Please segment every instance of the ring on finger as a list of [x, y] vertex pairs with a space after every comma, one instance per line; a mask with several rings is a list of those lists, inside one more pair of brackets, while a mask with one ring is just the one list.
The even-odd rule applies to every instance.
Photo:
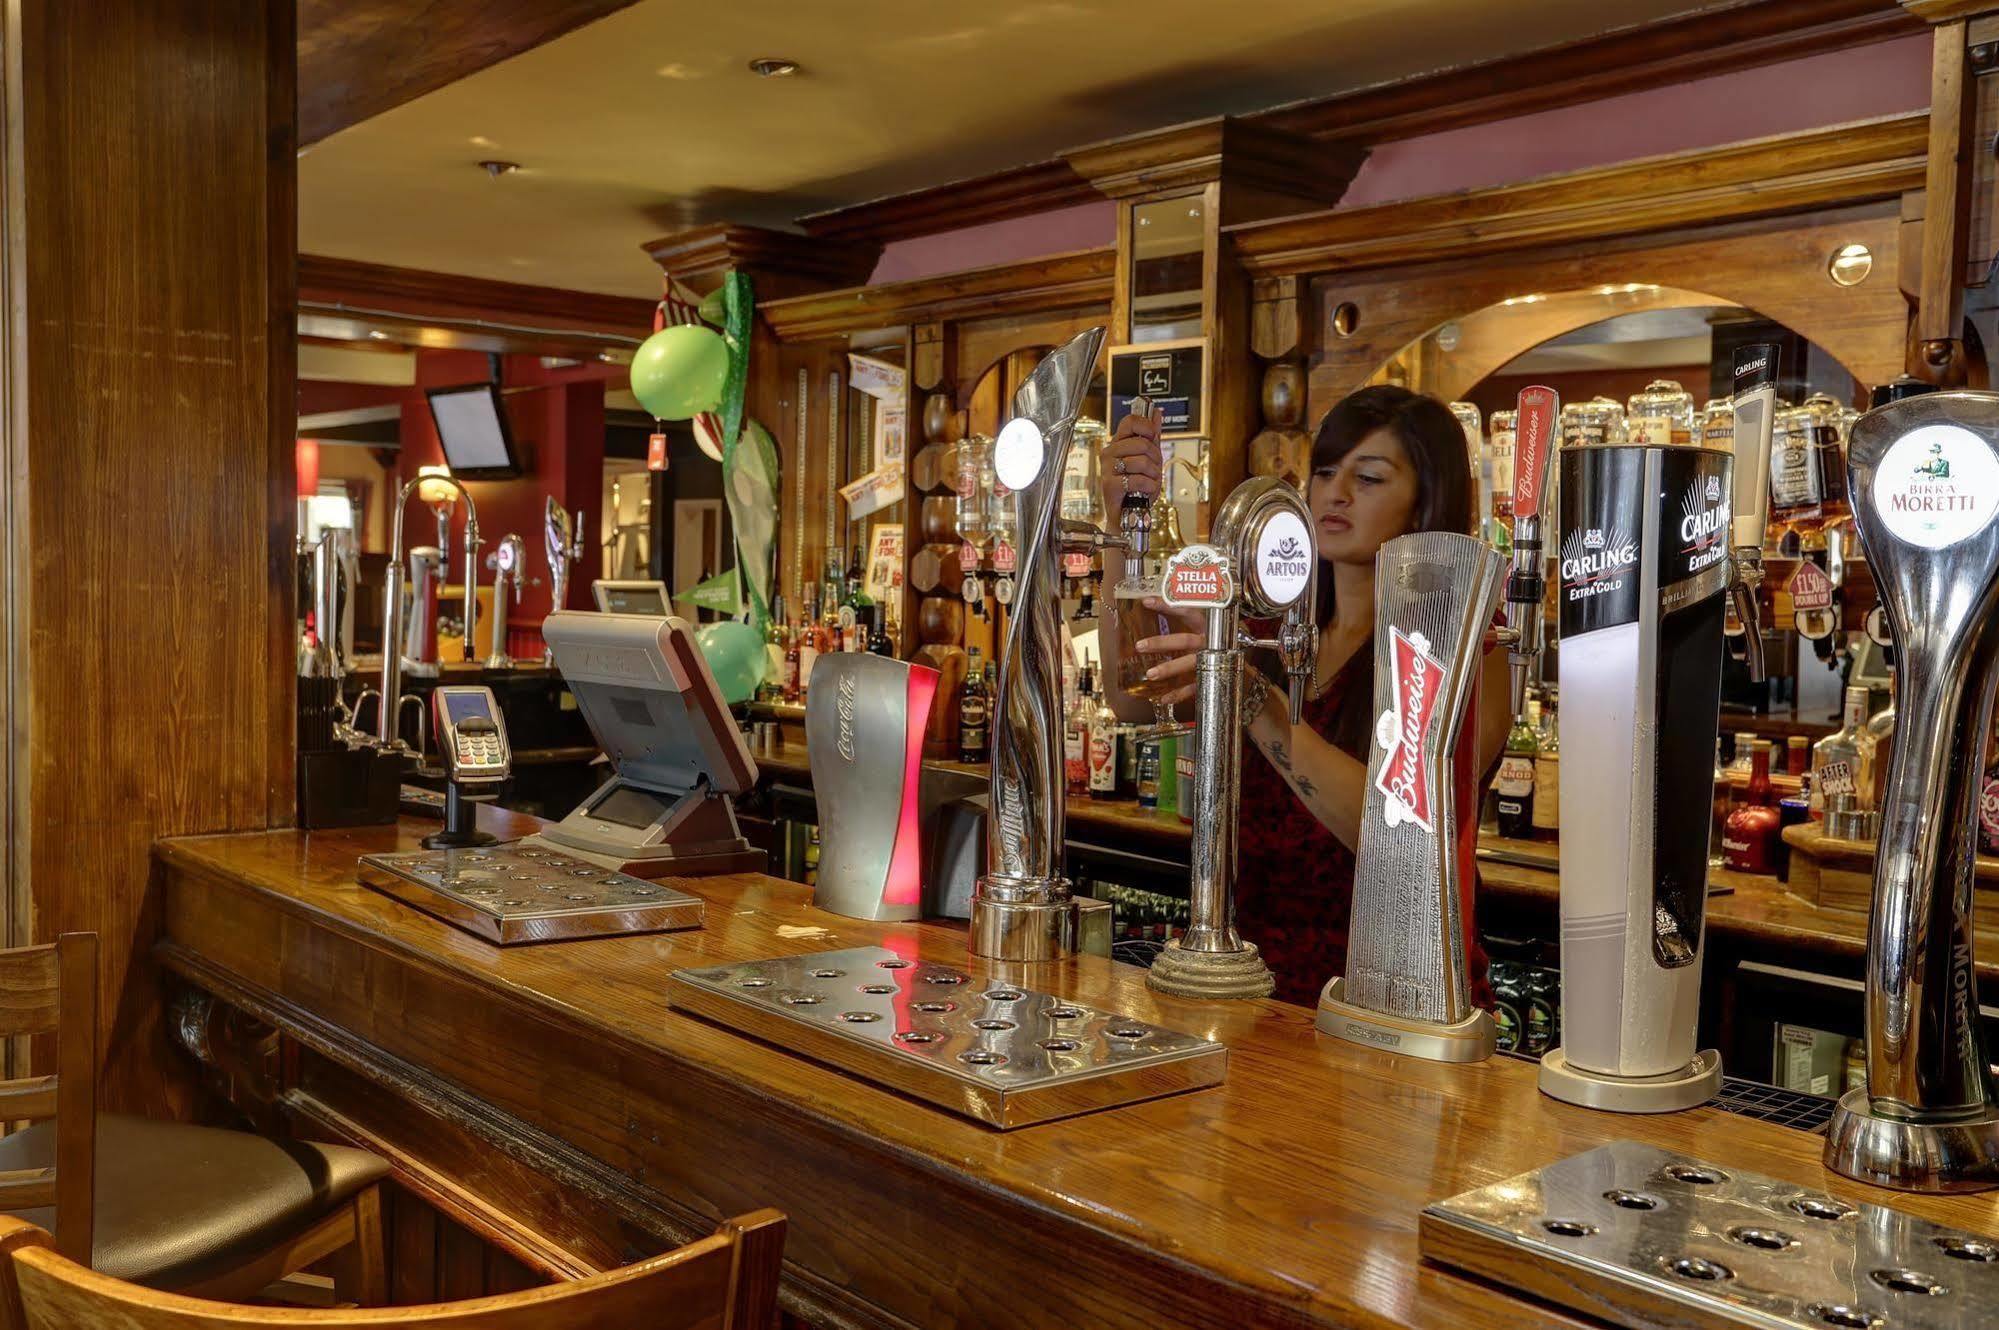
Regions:
[[1127, 475], [1127, 464], [1125, 459], [1121, 458], [1115, 460], [1114, 465], [1114, 473], [1122, 478]]

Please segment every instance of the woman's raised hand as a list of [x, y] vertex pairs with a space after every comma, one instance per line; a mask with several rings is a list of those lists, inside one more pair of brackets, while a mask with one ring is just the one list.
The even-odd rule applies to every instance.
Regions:
[[1159, 492], [1162, 467], [1158, 419], [1127, 415], [1118, 421], [1112, 436], [1104, 446], [1100, 457], [1099, 484], [1106, 520], [1112, 531], [1116, 531], [1116, 516], [1127, 493], [1149, 497]]
[[1161, 706], [1193, 699], [1198, 691], [1195, 680], [1199, 652], [1205, 644], [1205, 626], [1200, 611], [1170, 609], [1161, 599], [1147, 598], [1144, 602], [1146, 608], [1158, 612], [1175, 630], [1136, 642], [1136, 649], [1148, 658], [1147, 679], [1173, 681], [1180, 685], [1156, 698]]

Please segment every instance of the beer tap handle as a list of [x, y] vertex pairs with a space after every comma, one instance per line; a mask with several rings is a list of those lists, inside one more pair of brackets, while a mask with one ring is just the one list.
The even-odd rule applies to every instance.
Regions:
[[1525, 713], [1525, 690], [1530, 676], [1538, 667], [1544, 644], [1543, 603], [1545, 589], [1542, 505], [1555, 428], [1560, 409], [1558, 393], [1544, 386], [1523, 388], [1518, 397], [1513, 506], [1513, 562], [1506, 589], [1507, 623], [1515, 638], [1509, 650], [1511, 707], [1515, 717]]
[[1309, 606], [1314, 597], [1308, 594], [1287, 609], [1276, 638], [1260, 638], [1238, 631], [1236, 635], [1237, 648], [1276, 651], [1286, 674], [1290, 723], [1295, 726], [1303, 723], [1303, 712], [1309, 689], [1316, 673], [1316, 654], [1319, 636], [1309, 617]]
[[1143, 552], [1133, 548], [1127, 537], [1109, 535], [1087, 520], [1064, 518], [1057, 521], [1056, 535], [1062, 554], [1088, 554], [1110, 547], [1135, 553]]
[[1778, 364], [1778, 347], [1773, 344], [1752, 344], [1737, 349], [1733, 365], [1734, 453], [1732, 490], [1733, 542], [1731, 597], [1743, 627], [1743, 644], [1751, 679], [1761, 683], [1766, 677], [1760, 608], [1756, 592], [1764, 577], [1762, 556], [1769, 502], [1770, 456]]
[[[1123, 549], [1135, 557], [1143, 558], [1149, 550], [1152, 497], [1131, 493], [1127, 490], [1121, 501], [1119, 516], [1121, 538], [1114, 547]], [[1154, 409], [1150, 399], [1141, 395], [1132, 399], [1128, 414], [1141, 419], [1154, 419]], [[1161, 477], [1162, 487], [1166, 482], [1166, 476]]]

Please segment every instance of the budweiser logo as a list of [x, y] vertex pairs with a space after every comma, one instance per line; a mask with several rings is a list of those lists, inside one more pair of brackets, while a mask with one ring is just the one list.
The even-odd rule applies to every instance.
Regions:
[[1386, 797], [1384, 820], [1392, 828], [1408, 821], [1435, 835], [1432, 789], [1434, 779], [1424, 745], [1437, 714], [1436, 700], [1447, 677], [1445, 667], [1429, 653], [1431, 644], [1421, 633], [1406, 634], [1392, 626], [1389, 633], [1394, 706], [1377, 719], [1375, 739], [1385, 752], [1374, 783]]

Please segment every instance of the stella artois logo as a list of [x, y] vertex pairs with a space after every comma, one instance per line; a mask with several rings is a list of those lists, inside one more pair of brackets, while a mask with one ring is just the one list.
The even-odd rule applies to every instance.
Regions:
[[1445, 681], [1445, 668], [1430, 652], [1431, 644], [1422, 633], [1405, 634], [1398, 628], [1390, 627], [1390, 664], [1392, 672], [1393, 706], [1378, 717], [1374, 740], [1385, 752], [1374, 783], [1385, 799], [1384, 820], [1390, 828], [1410, 822], [1435, 835], [1431, 790], [1433, 779], [1424, 745], [1437, 711], [1437, 700]]
[[1801, 561], [1787, 588], [1792, 600], [1794, 611], [1803, 612], [1823, 611], [1831, 608], [1834, 588], [1828, 573], [1809, 558]]
[[1161, 597], [1168, 605], [1178, 608], [1212, 609], [1227, 606], [1234, 599], [1234, 586], [1227, 556], [1212, 546], [1194, 544], [1185, 547], [1168, 558], [1162, 576]]
[[1984, 439], [1959, 425], [1940, 423], [1919, 427], [1900, 438], [1886, 450], [1875, 470], [1871, 492], [1873, 505], [1891, 534], [1908, 543], [1930, 549], [1943, 549], [1967, 539], [1985, 529], [1999, 509], [1999, 459]]

